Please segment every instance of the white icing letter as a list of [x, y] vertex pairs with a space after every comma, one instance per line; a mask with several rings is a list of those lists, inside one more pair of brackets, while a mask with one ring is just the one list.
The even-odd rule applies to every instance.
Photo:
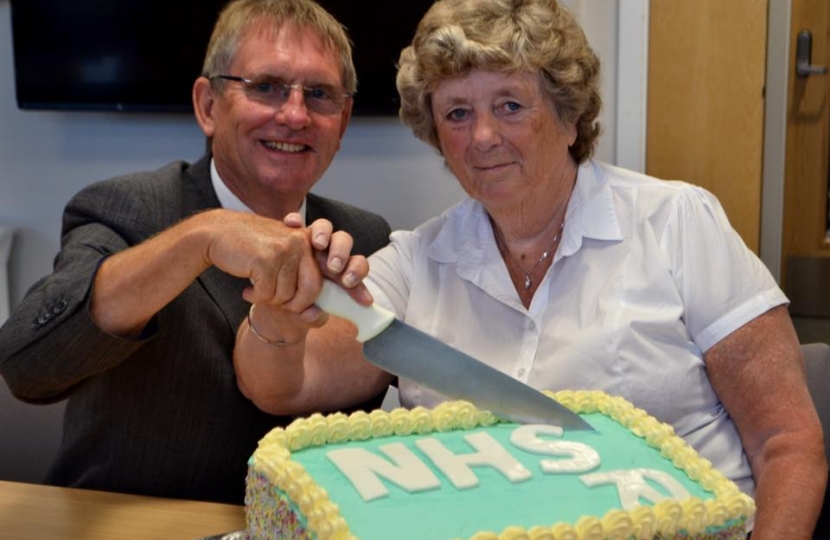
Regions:
[[388, 495], [388, 490], [377, 476], [381, 476], [409, 492], [416, 492], [439, 488], [441, 484], [426, 464], [400, 442], [380, 446], [379, 450], [391, 459], [393, 463], [362, 448], [348, 448], [329, 451], [326, 456], [349, 480], [365, 501], [369, 501]]
[[662, 494], [647, 483], [646, 478], [656, 482], [669, 492], [671, 497], [678, 499], [688, 498], [690, 494], [680, 482], [665, 472], [649, 469], [634, 469], [632, 470], [620, 470], [601, 473], [596, 473], [585, 475], [580, 478], [586, 486], [591, 487], [603, 484], [615, 484], [618, 490], [622, 508], [626, 510], [632, 509], [640, 505], [639, 499], [642, 498], [655, 503], [668, 497]]
[[563, 441], [553, 441], [542, 439], [538, 435], [545, 435], [561, 437], [563, 432], [562, 427], [547, 425], [525, 425], [515, 429], [511, 435], [510, 441], [515, 446], [530, 453], [560, 456], [570, 456], [571, 459], [563, 460], [554, 460], [546, 459], [539, 461], [542, 471], [549, 474], [558, 473], [580, 473], [589, 471], [599, 466], [601, 461], [598, 452], [591, 447], [583, 443]]
[[533, 474], [512, 456], [491, 436], [484, 432], [473, 434], [467, 435], [463, 438], [478, 452], [460, 455], [452, 454], [441, 442], [433, 438], [420, 439], [415, 442], [416, 446], [430, 458], [436, 466], [444, 473], [457, 489], [468, 489], [478, 485], [478, 478], [468, 466], [491, 466], [503, 474], [510, 482], [515, 483], [530, 479]]

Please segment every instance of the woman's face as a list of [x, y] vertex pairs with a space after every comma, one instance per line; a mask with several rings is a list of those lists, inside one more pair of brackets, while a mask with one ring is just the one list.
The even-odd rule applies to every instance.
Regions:
[[435, 120], [440, 147], [449, 167], [467, 193], [492, 211], [502, 207], [508, 208], [570, 187], [575, 177], [576, 164], [567, 150], [576, 140], [576, 126], [561, 121], [553, 105], [544, 96], [539, 75], [525, 72], [512, 74], [475, 70], [464, 76], [444, 80], [437, 85], [432, 94], [432, 110]]

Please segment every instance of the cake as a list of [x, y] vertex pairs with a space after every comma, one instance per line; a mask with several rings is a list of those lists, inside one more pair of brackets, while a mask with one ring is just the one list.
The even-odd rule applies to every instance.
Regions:
[[431, 411], [422, 408], [310, 416], [265, 435], [249, 462], [246, 493], [246, 516], [248, 539], [358, 540], [601, 540], [658, 539], [720, 540], [745, 539], [745, 524], [754, 514], [754, 502], [665, 425], [621, 398], [593, 391], [567, 391], [548, 394], [592, 424], [596, 431], [564, 431], [555, 426], [508, 423], [465, 402], [445, 402]]

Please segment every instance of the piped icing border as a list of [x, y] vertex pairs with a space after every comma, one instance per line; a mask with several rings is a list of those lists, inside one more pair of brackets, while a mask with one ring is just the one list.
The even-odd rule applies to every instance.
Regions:
[[[601, 391], [570, 391], [544, 392], [577, 414], [602, 413], [643, 439], [705, 489], [714, 493], [717, 498], [704, 501], [694, 497], [682, 500], [663, 500], [652, 507], [641, 506], [631, 511], [611, 510], [602, 517], [584, 516], [573, 525], [560, 523], [553, 527], [507, 527], [501, 533], [479, 532], [468, 540], [621, 540], [632, 538], [668, 537], [679, 534], [716, 534], [715, 528], [738, 526], [755, 512], [755, 502], [676, 434], [671, 426], [660, 422], [621, 397], [611, 396]], [[368, 413], [361, 411], [348, 415], [337, 413], [326, 416], [319, 414], [296, 420], [286, 428], [276, 428], [262, 439], [254, 455], [255, 469], [266, 476], [273, 485], [287, 494], [307, 520], [307, 528], [319, 540], [356, 540], [342, 516], [323, 488], [317, 485], [300, 464], [291, 460], [291, 453], [306, 448], [390, 436], [425, 435], [430, 433], [486, 427], [502, 422], [499, 418], [464, 401], [443, 402], [432, 410], [419, 407], [413, 409], [377, 410]]]

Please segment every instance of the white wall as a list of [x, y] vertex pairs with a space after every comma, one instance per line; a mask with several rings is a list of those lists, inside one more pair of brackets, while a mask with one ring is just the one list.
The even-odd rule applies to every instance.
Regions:
[[[9, 0], [0, 0], [0, 225], [16, 229], [9, 265], [10, 297], [12, 307], [18, 304], [27, 290], [38, 278], [48, 273], [59, 246], [60, 217], [64, 204], [74, 193], [93, 181], [139, 170], [154, 169], [173, 159], [194, 160], [201, 155], [205, 142], [194, 120], [188, 116], [71, 112], [21, 111], [16, 108]], [[386, 216], [394, 228], [410, 228], [436, 214], [460, 198], [462, 193], [431, 149], [413, 137], [395, 118], [381, 119], [356, 118], [348, 129], [342, 149], [315, 192], [362, 206]], [[61, 405], [35, 407], [11, 399], [6, 387], [0, 383], [0, 479], [40, 481], [58, 443]], [[606, 161], [618, 160], [614, 121], [620, 106], [616, 96], [617, 28], [617, 2], [590, 3], [583, 0], [567, 1], [585, 23], [586, 32], [604, 62], [606, 107], [601, 118], [605, 128], [596, 157]]]

